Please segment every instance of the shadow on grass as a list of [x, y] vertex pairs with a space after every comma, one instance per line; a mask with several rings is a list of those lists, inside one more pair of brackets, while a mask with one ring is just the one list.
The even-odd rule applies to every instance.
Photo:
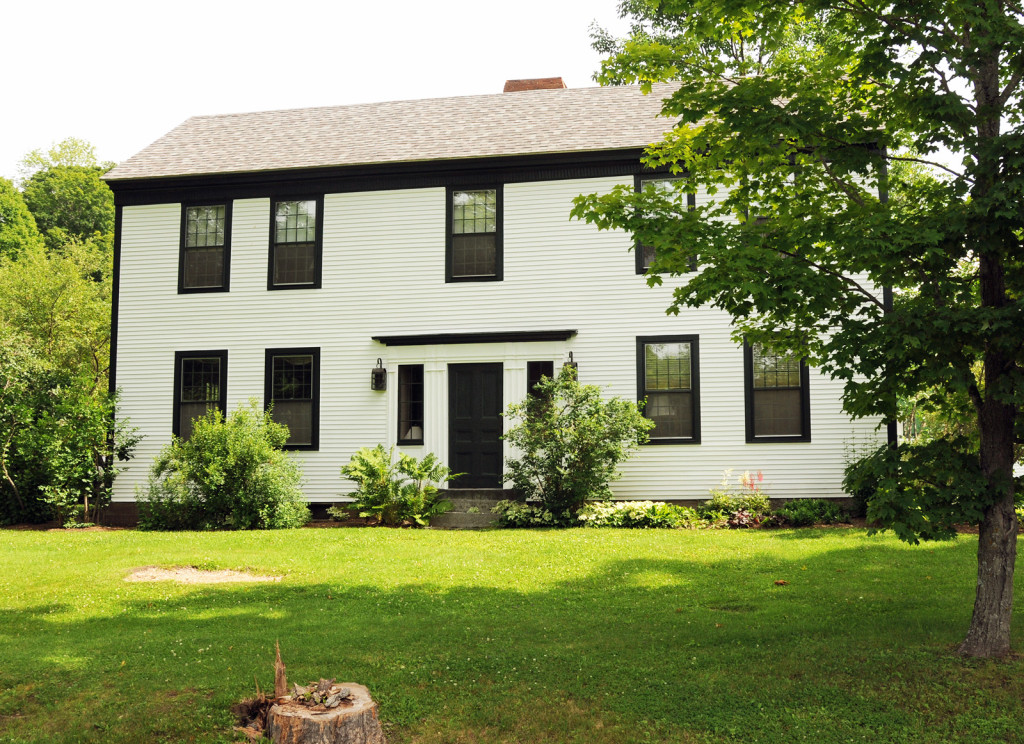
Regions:
[[449, 583], [413, 583], [386, 588], [290, 576], [279, 584], [187, 586], [125, 584], [109, 616], [76, 619], [65, 602], [0, 611], [0, 631], [5, 643], [0, 671], [0, 741], [231, 741], [230, 703], [272, 685], [273, 647], [279, 638], [290, 680], [301, 683], [323, 676], [366, 684], [377, 699], [392, 742], [520, 741], [583, 742], [660, 741], [1022, 741], [1024, 663], [974, 664], [955, 659], [947, 651], [965, 629], [970, 609], [973, 568], [957, 550], [915, 551], [881, 543], [844, 547], [793, 560], [769, 548], [746, 557], [610, 558], [589, 574], [520, 588], [516, 580], [477, 580], [453, 566]]

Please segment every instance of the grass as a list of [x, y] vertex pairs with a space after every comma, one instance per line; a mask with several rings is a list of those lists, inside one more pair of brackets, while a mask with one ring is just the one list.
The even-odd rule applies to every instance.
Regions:
[[[271, 688], [274, 640], [279, 638], [290, 679], [301, 683], [322, 676], [366, 684], [376, 698], [391, 744], [522, 742], [1024, 742], [1024, 660], [969, 662], [951, 654], [966, 629], [973, 599], [976, 537], [963, 537], [954, 543], [912, 547], [856, 529], [716, 532], [610, 530], [447, 532], [370, 529], [334, 529], [256, 533], [0, 532], [0, 742], [235, 742], [228, 706], [254, 692], [254, 679]], [[286, 575], [280, 584], [193, 585], [125, 583], [124, 575], [142, 565], [243, 569]], [[1015, 648], [1022, 646], [1020, 611], [1016, 612]]]

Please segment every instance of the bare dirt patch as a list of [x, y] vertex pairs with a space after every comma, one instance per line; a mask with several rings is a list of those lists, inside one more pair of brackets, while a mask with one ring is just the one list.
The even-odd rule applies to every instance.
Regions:
[[138, 582], [174, 581], [178, 583], [189, 584], [204, 584], [254, 582], [280, 582], [283, 576], [263, 576], [249, 573], [230, 570], [205, 570], [190, 566], [167, 568], [152, 566], [144, 566], [136, 569], [126, 577], [125, 581]]

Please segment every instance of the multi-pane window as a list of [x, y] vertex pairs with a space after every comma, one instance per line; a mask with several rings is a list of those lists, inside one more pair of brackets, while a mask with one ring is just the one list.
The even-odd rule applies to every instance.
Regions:
[[554, 378], [554, 363], [551, 361], [534, 361], [532, 362], [527, 362], [527, 394], [531, 396], [536, 395], [535, 386], [540, 382], [542, 377]]
[[207, 351], [205, 352], [176, 352], [175, 357], [175, 367], [174, 382], [175, 387], [174, 406], [173, 433], [183, 439], [190, 439], [193, 429], [193, 420], [206, 414], [209, 410], [217, 408], [223, 411], [225, 406], [226, 369], [227, 351]]
[[791, 354], [777, 351], [761, 345], [747, 345], [745, 349], [747, 441], [779, 441], [810, 440], [809, 417], [808, 372], [806, 365], [798, 358]]
[[489, 280], [501, 279], [502, 271], [501, 238], [501, 189], [495, 188], [474, 190], [449, 190], [450, 217], [447, 277], [448, 281]]
[[219, 204], [185, 206], [183, 212], [183, 229], [179, 273], [179, 292], [217, 291], [228, 289], [228, 257], [230, 210], [227, 203]]
[[[679, 179], [670, 177], [662, 176], [658, 177], [637, 177], [636, 184], [637, 191], [642, 191], [648, 186], [675, 200], [681, 209], [684, 202], [687, 209], [693, 209], [695, 205], [695, 196], [691, 194], [685, 194], [679, 190]], [[638, 242], [635, 247], [636, 261], [636, 273], [641, 274], [647, 273], [656, 256], [655, 247]], [[695, 271], [697, 267], [696, 256], [690, 256], [688, 270]]]
[[398, 441], [402, 444], [423, 444], [424, 410], [424, 365], [398, 365]]
[[318, 445], [319, 367], [319, 349], [274, 349], [266, 351], [266, 403], [272, 410], [272, 417], [277, 422], [287, 425], [289, 429], [288, 447], [299, 449], [316, 449]]
[[644, 414], [656, 425], [649, 433], [651, 443], [694, 443], [699, 441], [698, 352], [698, 340], [696, 336], [638, 338], [638, 397], [646, 400]]
[[319, 226], [320, 200], [315, 199], [299, 200], [274, 201], [271, 244], [270, 288], [289, 288], [318, 287], [320, 283], [320, 253]]

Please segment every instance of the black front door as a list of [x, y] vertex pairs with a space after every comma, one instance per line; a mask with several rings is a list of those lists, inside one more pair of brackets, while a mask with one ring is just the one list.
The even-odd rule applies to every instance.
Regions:
[[480, 364], [449, 364], [449, 466], [453, 472], [464, 474], [448, 484], [453, 488], [501, 488], [502, 460], [502, 443], [500, 439], [502, 432], [502, 388], [503, 368], [501, 363], [484, 363]]

